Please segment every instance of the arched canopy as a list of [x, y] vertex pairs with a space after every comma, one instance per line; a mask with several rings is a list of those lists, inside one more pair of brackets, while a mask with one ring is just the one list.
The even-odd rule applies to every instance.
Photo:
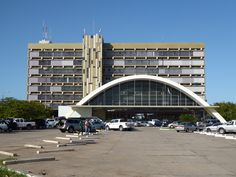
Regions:
[[129, 106], [131, 105], [140, 106], [187, 106], [204, 107], [212, 116], [218, 118], [221, 122], [225, 122], [224, 118], [213, 109], [209, 107], [211, 106], [192, 91], [177, 83], [165, 78], [155, 76], [145, 75], [134, 75], [120, 78], [112, 81], [98, 88], [82, 99], [77, 105], [114, 105]]

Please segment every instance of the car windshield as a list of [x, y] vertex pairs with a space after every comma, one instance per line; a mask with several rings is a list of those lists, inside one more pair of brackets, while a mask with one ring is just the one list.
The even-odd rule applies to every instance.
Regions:
[[219, 122], [214, 124], [212, 125], [215, 126], [221, 125], [223, 124]]

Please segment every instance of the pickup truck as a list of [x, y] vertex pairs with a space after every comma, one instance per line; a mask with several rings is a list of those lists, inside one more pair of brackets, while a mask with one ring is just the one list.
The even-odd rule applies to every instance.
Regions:
[[134, 126], [132, 122], [129, 122], [124, 119], [112, 119], [110, 122], [106, 123], [105, 127], [107, 131], [108, 130], [117, 130], [115, 129], [122, 131], [126, 129], [129, 130], [131, 130], [133, 127]]
[[27, 121], [23, 118], [14, 118], [13, 121], [14, 122], [17, 124], [17, 128], [23, 129], [21, 128], [32, 129], [34, 126], [35, 128], [35, 122], [29, 121]]
[[219, 134], [230, 133], [236, 133], [236, 120], [232, 120], [230, 121], [225, 124], [219, 125], [217, 129], [217, 132], [221, 133]]

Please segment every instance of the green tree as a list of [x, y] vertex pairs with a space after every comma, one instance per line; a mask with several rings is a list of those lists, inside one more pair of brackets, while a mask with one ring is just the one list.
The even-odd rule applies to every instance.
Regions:
[[33, 119], [38, 118], [42, 118], [51, 117], [52, 113], [52, 110], [49, 108], [45, 108], [43, 104], [33, 101], [18, 100], [13, 98], [5, 98], [0, 101], [0, 117], [4, 118], [9, 117], [16, 117], [31, 118]]
[[234, 119], [236, 119], [236, 104], [231, 102], [217, 102], [219, 103], [215, 103], [214, 106], [220, 106], [217, 108], [216, 109], [221, 115], [222, 116], [228, 121]]
[[194, 123], [198, 121], [197, 120], [193, 115], [189, 114], [182, 114], [179, 116], [179, 120], [182, 122], [190, 122]]

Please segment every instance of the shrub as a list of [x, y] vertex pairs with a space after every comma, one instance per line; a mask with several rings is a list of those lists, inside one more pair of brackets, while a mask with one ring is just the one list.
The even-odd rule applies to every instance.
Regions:
[[179, 118], [180, 121], [183, 122], [190, 122], [194, 123], [198, 121], [197, 120], [193, 115], [189, 114], [181, 114]]

